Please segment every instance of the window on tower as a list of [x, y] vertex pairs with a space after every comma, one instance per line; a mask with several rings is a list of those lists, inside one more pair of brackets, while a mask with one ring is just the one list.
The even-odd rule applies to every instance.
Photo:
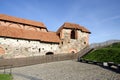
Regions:
[[71, 37], [70, 35], [71, 39], [77, 39], [77, 35], [75, 30], [72, 30], [71, 33]]

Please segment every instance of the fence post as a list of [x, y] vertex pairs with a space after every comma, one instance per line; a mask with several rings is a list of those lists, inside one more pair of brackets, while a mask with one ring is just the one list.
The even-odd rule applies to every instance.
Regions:
[[12, 66], [11, 64], [10, 71], [10, 76], [12, 73]]
[[5, 64], [4, 66], [4, 75], [6, 73], [5, 68], [6, 70]]

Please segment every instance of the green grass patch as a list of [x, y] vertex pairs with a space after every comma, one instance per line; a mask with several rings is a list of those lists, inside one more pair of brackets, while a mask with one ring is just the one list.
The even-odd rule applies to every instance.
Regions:
[[111, 45], [104, 48], [103, 48], [96, 50], [93, 51], [83, 57], [83, 59], [86, 59], [94, 61], [103, 62], [113, 62], [118, 64], [119, 63], [120, 65], [120, 43], [115, 43]]
[[0, 80], [13, 80], [12, 77], [12, 75], [8, 74], [0, 74]]

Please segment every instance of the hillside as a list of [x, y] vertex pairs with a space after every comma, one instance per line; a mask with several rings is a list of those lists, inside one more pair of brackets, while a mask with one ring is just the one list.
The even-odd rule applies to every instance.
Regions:
[[118, 43], [114, 43], [110, 45], [103, 48], [102, 48], [95, 50], [84, 56], [83, 57], [84, 59], [93, 60], [91, 61], [105, 62], [109, 62], [120, 63], [120, 42]]

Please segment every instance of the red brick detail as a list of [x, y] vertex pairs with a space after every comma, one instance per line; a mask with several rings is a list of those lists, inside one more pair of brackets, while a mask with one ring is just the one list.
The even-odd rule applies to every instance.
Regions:
[[69, 53], [77, 53], [77, 50], [72, 48], [72, 49], [69, 50]]
[[0, 48], [0, 54], [5, 54], [5, 50], [1, 47]]

